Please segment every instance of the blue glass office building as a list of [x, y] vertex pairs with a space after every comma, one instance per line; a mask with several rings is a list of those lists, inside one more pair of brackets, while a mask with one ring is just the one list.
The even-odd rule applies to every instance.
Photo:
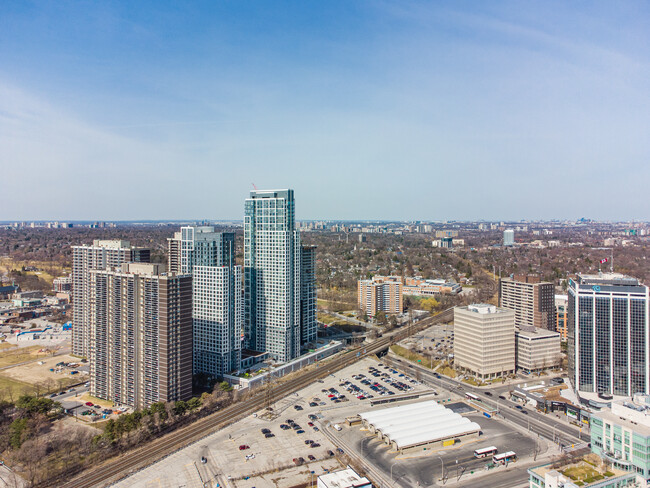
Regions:
[[649, 332], [648, 287], [639, 283], [636, 279], [616, 273], [600, 273], [596, 275], [578, 275], [576, 280], [570, 280], [568, 294], [568, 362], [570, 378], [576, 390], [584, 392], [604, 393], [629, 397], [635, 393], [649, 393]]

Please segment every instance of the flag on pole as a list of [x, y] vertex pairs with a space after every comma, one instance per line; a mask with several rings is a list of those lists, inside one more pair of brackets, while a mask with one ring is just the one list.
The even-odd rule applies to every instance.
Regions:
[[608, 258], [605, 258], [600, 260], [600, 264], [604, 264], [604, 263], [608, 262]]

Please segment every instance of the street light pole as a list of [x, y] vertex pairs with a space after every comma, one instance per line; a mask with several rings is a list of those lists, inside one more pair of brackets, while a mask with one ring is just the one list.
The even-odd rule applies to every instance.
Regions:
[[391, 465], [390, 474], [391, 478], [391, 482], [393, 482], [393, 469], [394, 465], [398, 462], [396, 461]]

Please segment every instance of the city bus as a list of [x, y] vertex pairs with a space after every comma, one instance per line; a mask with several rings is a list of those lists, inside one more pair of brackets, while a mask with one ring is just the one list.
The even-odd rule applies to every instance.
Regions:
[[477, 458], [484, 458], [490, 456], [492, 456], [497, 453], [498, 449], [494, 446], [484, 448], [475, 450], [474, 453], [474, 457]]
[[498, 463], [502, 464], [506, 464], [510, 462], [516, 461], [516, 453], [512, 451], [510, 451], [500, 454], [495, 454], [493, 457], [493, 463], [497, 464]]
[[469, 392], [466, 392], [466, 398], [470, 400], [479, 401], [479, 397]]

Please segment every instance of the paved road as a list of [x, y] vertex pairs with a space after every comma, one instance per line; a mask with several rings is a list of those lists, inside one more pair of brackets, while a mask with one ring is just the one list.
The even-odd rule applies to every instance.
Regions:
[[512, 387], [505, 385], [489, 389], [494, 396], [490, 397], [485, 395], [486, 390], [462, 383], [442, 375], [438, 379], [434, 373], [427, 369], [402, 359], [387, 358], [387, 361], [394, 361], [393, 365], [414, 377], [414, 371], [418, 371], [420, 378], [430, 384], [450, 391], [461, 392], [470, 392], [478, 395], [483, 403], [498, 411], [502, 417], [523, 427], [530, 431], [538, 433], [551, 441], [565, 446], [589, 441], [589, 435], [570, 425], [546, 414], [541, 413], [534, 409], [526, 408], [526, 414], [514, 407], [518, 404], [509, 400], [499, 399], [498, 396], [508, 391]]

